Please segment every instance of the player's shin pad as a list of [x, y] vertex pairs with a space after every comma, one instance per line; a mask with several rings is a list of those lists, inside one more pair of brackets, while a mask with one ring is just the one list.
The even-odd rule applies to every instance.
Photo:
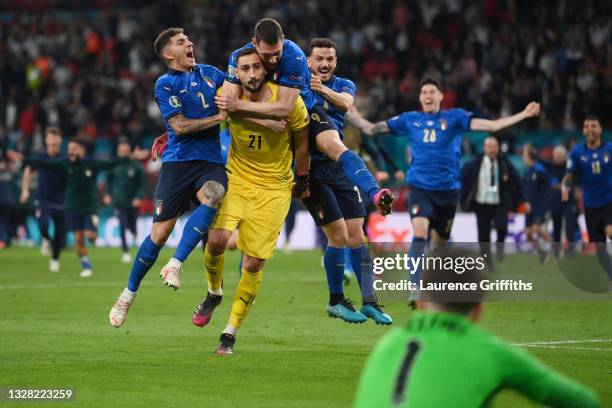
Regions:
[[229, 323], [234, 327], [239, 328], [248, 314], [254, 300], [259, 290], [263, 274], [263, 271], [253, 273], [246, 271], [243, 267], [241, 278], [233, 300]]
[[224, 252], [220, 255], [216, 256], [210, 254], [208, 246], [206, 246], [205, 253], [205, 273], [208, 285], [209, 291], [215, 291], [221, 289], [222, 279], [223, 281], [224, 261]]

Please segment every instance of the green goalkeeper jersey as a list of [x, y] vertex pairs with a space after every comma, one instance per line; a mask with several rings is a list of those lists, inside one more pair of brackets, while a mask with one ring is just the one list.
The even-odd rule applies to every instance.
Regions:
[[362, 375], [356, 396], [355, 407], [476, 407], [487, 406], [498, 391], [504, 388], [511, 388], [533, 400], [554, 407], [599, 407], [599, 402], [595, 393], [589, 389], [556, 372], [528, 354], [525, 350], [511, 346], [480, 329], [464, 316], [452, 313], [416, 311], [405, 328], [395, 328], [382, 338], [369, 357]]

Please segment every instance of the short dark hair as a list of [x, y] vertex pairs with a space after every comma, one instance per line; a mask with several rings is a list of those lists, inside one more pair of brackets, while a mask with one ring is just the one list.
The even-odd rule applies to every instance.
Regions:
[[336, 44], [334, 41], [328, 38], [315, 38], [311, 40], [309, 47], [309, 55], [312, 55], [312, 52], [314, 48], [332, 48], [335, 50], [337, 49]]
[[275, 19], [269, 18], [263, 18], [257, 22], [255, 26], [254, 35], [256, 43], [262, 41], [268, 44], [276, 44], [283, 39], [283, 34], [281, 26]]
[[45, 137], [47, 134], [52, 134], [61, 137], [61, 132], [59, 128], [55, 126], [49, 126], [45, 129], [44, 133]]
[[441, 93], [442, 91], [442, 86], [440, 81], [439, 80], [432, 77], [425, 77], [420, 81], [419, 86], [419, 91], [421, 90], [423, 86], [428, 85], [434, 85]]
[[584, 119], [584, 121], [597, 121], [600, 125], [601, 127], [601, 122], [598, 116], [593, 114], [588, 114]]
[[69, 143], [75, 143], [81, 146], [81, 147], [86, 148], [87, 145], [86, 141], [80, 138], [74, 138], [70, 140]]
[[[423, 288], [421, 295], [422, 300], [433, 303], [440, 309], [454, 313], [467, 314], [484, 300], [485, 293], [480, 283], [487, 279], [490, 272], [488, 265], [478, 250], [469, 244], [451, 244], [436, 248], [425, 255], [425, 259], [433, 258], [423, 264], [422, 282]], [[476, 290], [429, 290], [430, 285], [451, 284], [476, 284]], [[452, 259], [453, 265], [458, 265], [459, 258], [464, 262], [468, 259], [473, 259], [475, 268], [466, 270], [462, 273], [457, 272], [457, 268], [449, 269], [445, 268], [448, 258]], [[476, 267], [479, 259], [483, 267]], [[438, 258], [444, 261], [440, 262], [433, 261]]]
[[123, 136], [122, 136], [118, 138], [117, 145], [127, 144], [128, 145], [129, 145], [131, 149], [132, 147], [130, 140], [127, 137]]
[[184, 32], [183, 28], [172, 27], [165, 30], [160, 33], [155, 40], [153, 44], [154, 52], [160, 59], [164, 60], [162, 54], [163, 50], [170, 41], [171, 38], [178, 34], [182, 34]]
[[257, 52], [258, 51], [254, 48], [248, 47], [241, 50], [240, 50], [236, 58], [236, 65], [237, 65], [240, 58], [244, 56], [255, 54], [258, 55]]

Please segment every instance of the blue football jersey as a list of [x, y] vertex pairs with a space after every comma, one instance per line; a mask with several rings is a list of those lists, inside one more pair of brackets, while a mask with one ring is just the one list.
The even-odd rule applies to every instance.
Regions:
[[585, 144], [581, 144], [574, 146], [570, 153], [567, 164], [567, 170], [572, 173], [580, 175], [581, 185], [584, 192], [584, 203], [586, 207], [592, 208], [601, 207], [612, 202], [612, 143], [607, 142], [603, 142], [598, 149], [590, 149]]
[[387, 121], [388, 126], [394, 134], [407, 137], [412, 147], [412, 162], [408, 171], [407, 180], [408, 184], [427, 190], [455, 190], [460, 188], [461, 137], [463, 132], [469, 130], [473, 113], [460, 109], [451, 109], [431, 114], [414, 111], [403, 113]]
[[225, 76], [223, 72], [212, 66], [198, 63], [191, 72], [181, 72], [170, 69], [167, 73], [159, 77], [155, 85], [155, 97], [163, 118], [168, 137], [168, 142], [162, 157], [162, 162], [177, 162], [197, 160], [203, 160], [214, 163], [224, 163], [221, 156], [219, 135], [220, 129], [218, 125], [201, 132], [178, 138], [168, 123], [169, 119], [180, 113], [188, 119], [200, 119], [215, 116], [218, 112], [214, 99], [217, 89], [222, 86]]
[[[323, 83], [325, 86], [338, 93], [345, 93], [350, 94], [354, 98], [356, 94], [356, 85], [351, 80], [333, 75], [328, 82]], [[314, 93], [317, 103], [323, 106], [325, 110], [333, 121], [340, 132], [342, 131], [344, 125], [345, 113], [339, 110], [330, 103], [321, 95], [315, 92]]]
[[[341, 139], [343, 139], [343, 135], [342, 131], [344, 126], [345, 112], [340, 111], [330, 103], [321, 95], [315, 92], [316, 103], [322, 106], [337, 127]], [[356, 91], [356, 85], [350, 80], [342, 77], [332, 76], [331, 79], [323, 84], [334, 91], [340, 93], [347, 93], [355, 97]], [[311, 158], [315, 160], [325, 158], [328, 156], [315, 149], [311, 149]]]
[[530, 203], [534, 209], [543, 210], [549, 203], [550, 182], [547, 170], [541, 162], [535, 162], [533, 166], [527, 168], [523, 180], [523, 191], [526, 201]]
[[[308, 69], [306, 56], [297, 44], [289, 40], [285, 39], [283, 45], [283, 50], [280, 62], [277, 68], [274, 72], [268, 72], [268, 80], [283, 86], [300, 89], [300, 94], [305, 104], [308, 109], [312, 108], [316, 103], [315, 97], [309, 86], [310, 80], [310, 73]], [[237, 57], [241, 50], [254, 47], [252, 43], [249, 43], [244, 46], [232, 52], [228, 61], [227, 76], [227, 81], [237, 84], [241, 84], [236, 74], [237, 68]]]
[[[66, 177], [64, 173], [55, 169], [41, 167], [37, 169], [38, 175], [38, 185], [36, 199], [41, 203], [46, 203], [55, 204], [57, 207], [63, 205], [64, 199], [64, 193], [66, 181]], [[63, 160], [67, 159], [67, 156], [61, 153], [54, 157], [49, 156], [46, 152], [36, 156], [36, 159], [43, 160]]]

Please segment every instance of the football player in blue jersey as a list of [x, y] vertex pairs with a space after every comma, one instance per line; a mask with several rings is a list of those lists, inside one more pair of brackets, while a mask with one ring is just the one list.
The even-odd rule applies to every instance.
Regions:
[[[39, 168], [38, 173], [38, 178], [36, 198], [37, 209], [36, 216], [42, 239], [41, 251], [42, 255], [48, 255], [50, 242], [52, 251], [49, 266], [50, 272], [59, 272], [59, 257], [64, 244], [66, 232], [64, 209], [64, 193], [66, 181], [66, 175], [56, 169], [46, 168]], [[66, 157], [61, 152], [62, 137], [60, 129], [56, 127], [50, 127], [45, 130], [45, 152], [38, 155], [37, 158], [42, 160], [65, 159]], [[20, 202], [25, 203], [29, 200], [32, 171], [31, 167], [26, 167], [23, 174]], [[50, 221], [52, 221], [54, 230], [52, 239], [50, 232]]]
[[612, 143], [602, 140], [602, 126], [598, 117], [591, 115], [586, 117], [583, 123], [583, 132], [585, 139], [585, 143], [575, 145], [570, 153], [567, 165], [567, 171], [562, 184], [562, 200], [567, 202], [574, 177], [579, 175], [583, 194], [585, 218], [590, 242], [599, 242], [597, 249], [597, 255], [602, 266], [612, 280], [612, 264], [606, 246], [606, 238], [612, 239]]
[[[218, 107], [231, 113], [233, 117], [238, 115], [283, 120], [290, 114], [298, 95], [302, 96], [310, 115], [310, 144], [315, 145], [332, 160], [338, 163], [351, 182], [366, 192], [381, 214], [386, 215], [392, 211], [394, 197], [390, 190], [380, 188], [360, 157], [345, 146], [340, 137], [337, 127], [318, 101], [310, 87], [310, 75], [305, 54], [296, 43], [284, 38], [280, 24], [275, 19], [263, 18], [256, 24], [252, 41], [231, 54], [228, 65], [227, 76], [221, 95], [215, 98]], [[255, 48], [266, 67], [268, 79], [281, 85], [278, 102], [262, 103], [240, 100], [241, 88], [236, 72], [236, 59], [242, 48]], [[309, 174], [296, 174], [296, 195], [300, 196], [307, 190]]]
[[523, 162], [527, 169], [523, 177], [523, 189], [525, 200], [525, 231], [528, 241], [531, 242], [538, 254], [541, 262], [545, 261], [548, 254], [543, 248], [540, 241], [550, 242], [551, 238], [546, 229], [546, 214], [549, 208], [549, 204], [551, 192], [549, 177], [547, 170], [542, 163], [538, 161], [537, 152], [534, 146], [528, 144], [523, 147]]
[[[317, 225], [321, 227], [328, 241], [323, 258], [330, 295], [329, 303], [327, 309], [329, 316], [338, 318], [351, 323], [365, 322], [369, 316], [378, 324], [391, 324], [392, 320], [389, 315], [383, 312], [378, 304], [373, 288], [372, 267], [363, 229], [364, 218], [366, 214], [358, 186], [349, 180], [339, 163], [329, 158], [318, 143], [321, 139], [311, 140], [311, 159], [309, 196], [302, 199], [304, 203]], [[310, 87], [318, 104], [322, 107], [337, 128], [341, 139], [345, 114], [353, 106], [356, 90], [355, 84], [348, 79], [334, 75], [337, 64], [336, 45], [332, 40], [325, 38], [316, 38], [310, 41], [308, 63], [311, 72]], [[349, 261], [356, 275], [361, 291], [363, 305], [360, 311], [355, 310], [350, 300], [345, 297], [343, 291], [345, 252], [347, 245], [349, 249]]]
[[142, 243], [134, 261], [127, 286], [113, 306], [109, 315], [110, 324], [118, 328], [124, 322], [129, 308], [135, 298], [140, 282], [155, 262], [161, 249], [173, 229], [177, 219], [195, 200], [199, 204], [189, 217], [174, 256], [162, 270], [161, 274], [166, 284], [176, 289], [180, 287], [181, 264], [206, 233], [216, 213], [218, 205], [227, 190], [227, 177], [221, 153], [219, 135], [220, 125], [227, 117], [226, 112], [218, 110], [213, 100], [218, 88], [222, 86], [225, 74], [211, 65], [196, 64], [192, 43], [181, 28], [170, 28], [160, 33], [154, 43], [155, 54], [168, 66], [168, 72], [159, 77], [155, 85], [155, 95], [158, 106], [162, 113], [168, 138], [162, 157], [162, 166], [155, 193], [153, 226], [150, 234]]
[[[415, 111], [406, 112], [387, 120], [373, 124], [353, 112], [347, 119], [354, 123], [368, 135], [391, 133], [409, 138], [413, 152], [413, 161], [408, 172], [407, 181], [410, 188], [409, 208], [412, 219], [413, 239], [409, 256], [416, 258], [422, 256], [431, 229], [431, 238], [436, 245], [445, 245], [449, 239], [457, 205], [460, 182], [461, 136], [465, 130], [496, 132], [539, 114], [540, 106], [535, 102], [529, 103], [523, 111], [514, 115], [494, 120], [474, 118], [472, 113], [461, 109], [441, 110], [440, 106], [444, 96], [440, 82], [432, 78], [426, 78], [421, 81], [419, 99], [423, 112]], [[411, 271], [412, 282], [420, 282], [420, 270]], [[415, 300], [419, 295], [415, 292], [411, 296]]]

